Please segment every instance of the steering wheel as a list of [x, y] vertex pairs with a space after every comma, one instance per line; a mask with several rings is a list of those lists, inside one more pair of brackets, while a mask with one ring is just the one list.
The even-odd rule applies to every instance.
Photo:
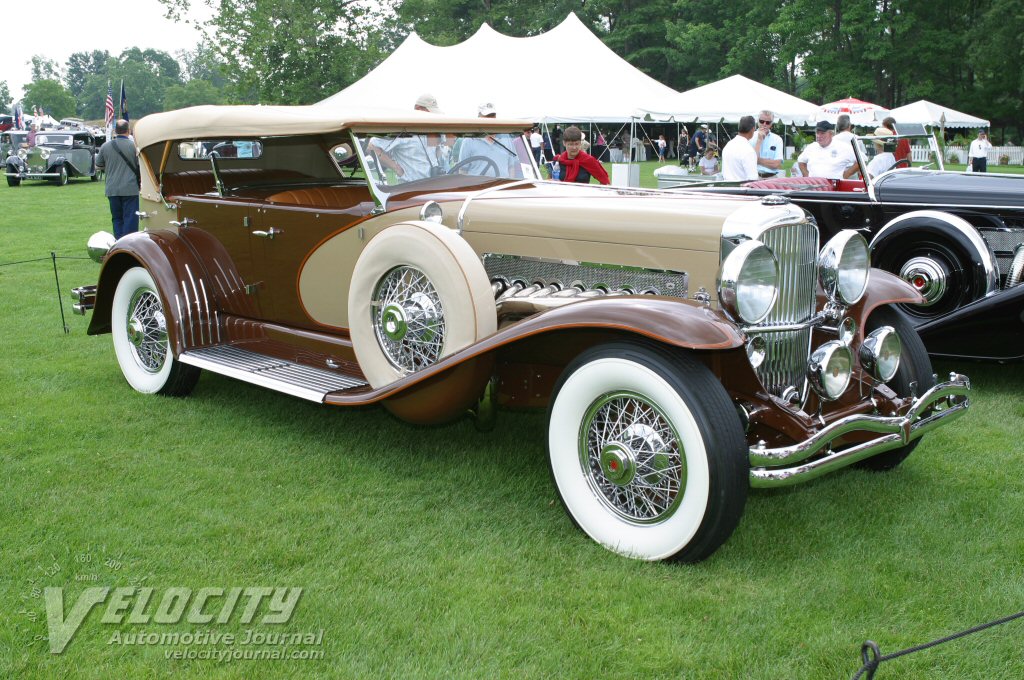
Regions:
[[909, 158], [904, 158], [897, 161], [890, 168], [890, 170], [901, 168], [907, 168], [911, 167], [911, 162]]
[[455, 173], [459, 170], [473, 162], [480, 161], [484, 162], [489, 167], [485, 167], [484, 173], [492, 169], [495, 177], [500, 177], [500, 171], [497, 163], [492, 159], [488, 157], [479, 155], [470, 156], [458, 162], [449, 169], [446, 174], [450, 175]]

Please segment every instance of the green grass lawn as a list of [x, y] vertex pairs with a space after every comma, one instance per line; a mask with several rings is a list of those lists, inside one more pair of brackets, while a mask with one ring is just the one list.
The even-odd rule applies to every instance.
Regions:
[[[1021, 476], [1024, 367], [941, 362], [937, 371], [966, 371], [975, 383], [971, 413], [927, 438], [906, 463], [889, 475], [847, 470], [791, 490], [753, 491], [744, 518], [732, 539], [709, 560], [693, 567], [640, 563], [614, 556], [576, 530], [561, 508], [547, 471], [544, 415], [502, 413], [494, 433], [479, 434], [468, 420], [430, 429], [405, 425], [378, 408], [351, 410], [321, 406], [206, 373], [189, 399], [143, 396], [129, 389], [117, 367], [109, 336], [86, 337], [86, 318], [68, 315], [69, 335], [62, 331], [51, 262], [0, 266], [0, 517], [0, 678], [324, 677], [601, 678], [850, 678], [860, 665], [859, 647], [869, 637], [888, 653], [1024, 609], [1024, 483]], [[64, 613], [87, 587], [148, 586], [160, 597], [172, 588], [302, 587], [302, 598], [285, 625], [243, 624], [238, 611], [225, 625], [104, 623], [105, 603], [92, 611], [62, 655], [49, 653], [41, 587], [65, 587]], [[89, 234], [111, 226], [101, 184], [77, 181], [63, 188], [32, 182], [14, 190], [0, 185], [0, 263], [81, 254]], [[1024, 678], [1023, 620], [882, 665], [876, 678]], [[209, 631], [242, 635], [248, 627], [264, 632], [323, 632], [321, 644], [287, 649], [323, 652], [323, 659], [174, 660], [165, 655], [186, 646], [116, 644], [114, 634]], [[89, 260], [58, 260], [62, 289], [95, 282], [99, 267]]]

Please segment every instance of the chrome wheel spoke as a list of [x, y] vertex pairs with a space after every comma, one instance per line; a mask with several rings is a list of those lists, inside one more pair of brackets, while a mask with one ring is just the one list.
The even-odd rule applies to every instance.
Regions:
[[371, 307], [375, 334], [386, 357], [391, 364], [406, 373], [411, 373], [436, 363], [440, 358], [443, 350], [445, 335], [444, 311], [438, 294], [430, 280], [420, 270], [407, 266], [400, 266], [391, 270], [378, 282]]
[[141, 288], [133, 294], [128, 306], [127, 323], [127, 330], [129, 345], [139, 366], [150, 373], [157, 373], [162, 369], [167, 357], [167, 342], [166, 327], [161, 303], [158, 297], [152, 290]]
[[681, 499], [681, 492], [685, 485], [685, 461], [678, 437], [667, 418], [653, 403], [638, 394], [619, 392], [604, 395], [591, 404], [580, 430], [580, 460], [582, 468], [598, 498], [624, 519], [639, 523], [652, 523], [664, 520], [676, 510]]

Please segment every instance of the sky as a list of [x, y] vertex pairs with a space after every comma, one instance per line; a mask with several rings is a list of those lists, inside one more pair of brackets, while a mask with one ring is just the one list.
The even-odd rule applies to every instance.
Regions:
[[[0, 81], [6, 81], [14, 102], [21, 98], [24, 86], [31, 81], [31, 56], [38, 54], [56, 62], [62, 70], [69, 56], [75, 52], [106, 50], [116, 56], [129, 47], [152, 48], [165, 51], [173, 56], [177, 50], [190, 50], [199, 42], [202, 34], [191, 24], [177, 23], [164, 18], [164, 6], [157, 0], [135, 0], [118, 4], [109, 2], [105, 7], [125, 7], [121, 14], [93, 11], [81, 0], [48, 0], [45, 4], [45, 13], [29, 12], [24, 16], [46, 17], [46, 21], [36, 24], [20, 22], [17, 29], [3, 31], [4, 58], [0, 63]], [[212, 13], [197, 0], [198, 10], [193, 10], [193, 16], [207, 19]], [[101, 18], [103, 13], [111, 14], [109, 19]]]

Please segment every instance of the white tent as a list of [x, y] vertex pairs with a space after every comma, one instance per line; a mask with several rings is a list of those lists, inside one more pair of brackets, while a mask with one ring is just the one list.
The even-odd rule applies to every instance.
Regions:
[[737, 123], [742, 116], [755, 115], [762, 109], [772, 110], [778, 120], [785, 123], [802, 125], [813, 124], [818, 106], [740, 75], [734, 75], [721, 80], [686, 91], [657, 99], [646, 100], [637, 110], [638, 117], [650, 119], [671, 119], [684, 122], [718, 122]]
[[892, 110], [888, 113], [896, 120], [897, 125], [913, 123], [937, 127], [956, 128], [987, 128], [991, 125], [988, 120], [978, 118], [925, 100], [921, 100]]
[[[674, 90], [649, 77], [615, 54], [572, 13], [558, 26], [545, 34], [524, 38], [508, 37], [483, 24], [473, 36], [458, 45], [440, 47], [428, 44], [413, 32], [386, 60], [359, 81], [315, 105], [378, 106], [412, 108], [418, 94], [433, 93], [445, 114], [476, 116], [480, 103], [491, 102], [500, 117], [552, 122], [606, 122], [630, 120], [638, 104], [675, 94]], [[572, 64], [571, 71], [564, 70], [567, 63]]]

